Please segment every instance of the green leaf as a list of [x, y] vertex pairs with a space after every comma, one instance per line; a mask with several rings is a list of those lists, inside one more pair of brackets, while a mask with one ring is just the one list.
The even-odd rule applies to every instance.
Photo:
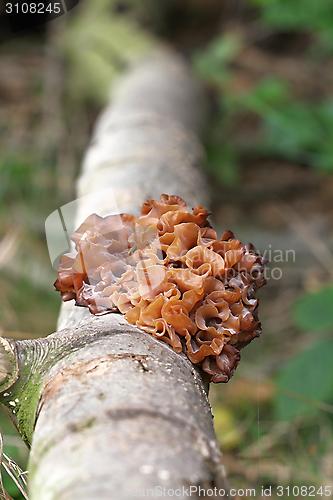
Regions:
[[218, 145], [210, 145], [207, 150], [208, 163], [208, 167], [211, 171], [213, 175], [220, 184], [230, 186], [237, 184], [239, 180], [239, 171], [236, 154], [227, 144], [222, 144]]
[[333, 3], [327, 0], [251, 0], [253, 3], [261, 8], [261, 14], [260, 19], [263, 24], [281, 30], [311, 32], [317, 36], [312, 43], [316, 44], [320, 47], [332, 50], [333, 35], [332, 27], [333, 17]]
[[298, 327], [304, 330], [321, 331], [333, 329], [333, 286], [329, 286], [324, 288], [317, 292], [306, 294], [296, 303], [294, 313], [294, 318]]
[[277, 77], [267, 77], [264, 78], [246, 94], [241, 97], [241, 104], [252, 111], [265, 115], [269, 109], [279, 109], [284, 106], [289, 106], [291, 100], [290, 93], [287, 82]]
[[320, 340], [310, 347], [293, 358], [283, 367], [278, 376], [277, 383], [278, 389], [275, 400], [275, 412], [278, 419], [285, 420], [292, 420], [299, 417], [313, 417], [325, 409], [325, 405], [333, 401], [333, 340]]
[[206, 49], [195, 54], [193, 61], [194, 67], [201, 77], [211, 83], [222, 84], [229, 78], [229, 63], [234, 59], [241, 49], [241, 42], [239, 38], [230, 34], [226, 34], [222, 37], [219, 37], [213, 40], [213, 41]]

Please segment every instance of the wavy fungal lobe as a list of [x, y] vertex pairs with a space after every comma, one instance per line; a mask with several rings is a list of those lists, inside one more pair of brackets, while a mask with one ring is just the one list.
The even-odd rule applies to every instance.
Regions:
[[104, 216], [90, 215], [71, 237], [74, 249], [61, 257], [55, 287], [60, 293], [64, 301], [75, 300], [76, 305], [88, 307], [91, 313], [96, 315], [115, 311], [124, 314], [127, 321], [168, 344], [177, 352], [185, 352], [192, 363], [198, 364], [211, 382], [228, 382], [240, 359], [240, 350], [261, 333], [257, 312], [258, 301], [255, 295], [257, 289], [264, 285], [263, 259], [256, 251], [252, 244], [242, 244], [231, 231], [224, 232], [220, 238], [208, 222], [208, 211], [200, 205], [191, 210], [180, 197], [163, 194], [159, 200], [147, 200], [143, 205], [139, 216], [124, 214]]

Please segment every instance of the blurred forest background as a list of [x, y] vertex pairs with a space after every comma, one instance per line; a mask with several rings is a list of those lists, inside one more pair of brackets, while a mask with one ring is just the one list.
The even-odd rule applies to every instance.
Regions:
[[[327, 0], [100, 0], [96, 2], [83, 1], [69, 13], [28, 33], [11, 33], [1, 16], [0, 61], [0, 334], [18, 339], [44, 336], [55, 330], [59, 299], [52, 286], [55, 276], [48, 257], [44, 229], [45, 218], [60, 205], [75, 199], [75, 178], [96, 117], [106, 101], [112, 83], [130, 62], [152, 48], [157, 38], [174, 46], [184, 54], [207, 89], [210, 103], [210, 116], [205, 141], [207, 152], [207, 174], [211, 180], [214, 220], [219, 229], [232, 228], [240, 239], [254, 242], [269, 260], [268, 284], [261, 293], [261, 315], [264, 335], [245, 350], [240, 367], [229, 384], [212, 388], [211, 395], [217, 431], [231, 485], [237, 487], [312, 484], [318, 486], [332, 483], [333, 472], [333, 178], [333, 3]], [[0, 413], [0, 429], [4, 436], [5, 452], [26, 469], [27, 450], [5, 415]], [[4, 474], [5, 487], [14, 498], [21, 498], [12, 481]]]

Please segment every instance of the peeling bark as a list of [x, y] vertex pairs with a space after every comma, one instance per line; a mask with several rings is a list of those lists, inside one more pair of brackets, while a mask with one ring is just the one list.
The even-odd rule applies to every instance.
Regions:
[[[30, 500], [132, 499], [153, 487], [179, 488], [191, 485], [223, 487], [225, 482], [220, 454], [214, 432], [211, 412], [207, 396], [208, 388], [197, 370], [184, 355], [175, 353], [171, 348], [127, 323], [121, 315], [113, 314], [92, 318], [87, 310], [65, 303], [62, 308], [57, 332], [44, 339], [16, 342], [16, 346], [3, 340], [0, 344], [0, 387], [3, 392], [1, 398], [14, 414], [20, 431], [26, 441], [32, 443], [29, 471]], [[182, 60], [169, 51], [159, 51], [141, 62], [120, 81], [111, 103], [98, 122], [92, 142], [86, 155], [78, 185], [78, 197], [85, 196], [111, 185], [119, 210], [135, 212], [147, 197], [159, 197], [162, 192], [181, 195], [191, 206], [198, 202], [207, 203], [207, 191], [204, 179], [197, 168], [202, 161], [202, 149], [197, 137], [202, 124], [204, 98]], [[86, 215], [103, 208], [102, 197], [83, 198], [78, 207], [77, 223]]]

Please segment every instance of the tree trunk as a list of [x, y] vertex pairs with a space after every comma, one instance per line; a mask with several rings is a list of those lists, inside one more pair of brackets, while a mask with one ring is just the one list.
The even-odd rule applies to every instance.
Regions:
[[[154, 498], [160, 494], [152, 488], [223, 487], [224, 479], [220, 454], [214, 433], [212, 416], [207, 396], [208, 389], [197, 370], [184, 355], [177, 354], [165, 344], [126, 322], [121, 314], [110, 314], [95, 318], [85, 309], [67, 303], [62, 306], [57, 333], [41, 340], [0, 343], [0, 388], [3, 402], [12, 410], [23, 438], [29, 443], [32, 439], [29, 472], [30, 498], [34, 500], [132, 499], [144, 494]], [[202, 124], [204, 99], [184, 63], [175, 54], [162, 50], [142, 61], [120, 81], [110, 105], [99, 120], [92, 142], [86, 155], [78, 185], [78, 210], [75, 226], [89, 213], [105, 213], [105, 188], [112, 189], [112, 197], [106, 197], [118, 211], [136, 212], [146, 198], [159, 197], [161, 193], [178, 194], [190, 204], [207, 203], [207, 187], [197, 167], [202, 161], [202, 149], [196, 137]], [[176, 498], [187, 498], [185, 490]], [[191, 498], [200, 498], [193, 491]]]

